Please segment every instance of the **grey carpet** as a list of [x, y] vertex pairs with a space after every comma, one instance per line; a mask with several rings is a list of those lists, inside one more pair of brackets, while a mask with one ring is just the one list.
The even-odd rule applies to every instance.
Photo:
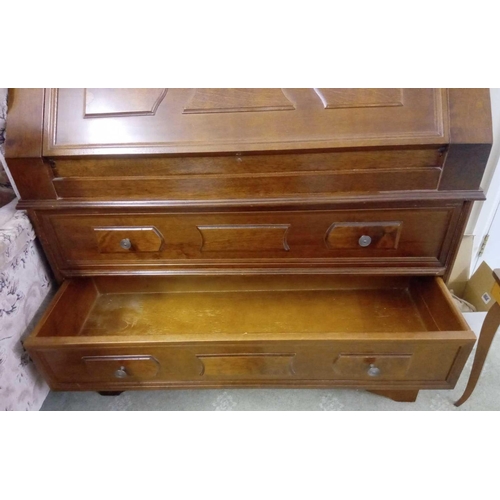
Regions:
[[[226, 389], [139, 391], [129, 391], [115, 397], [102, 396], [93, 392], [51, 392], [41, 408], [42, 411], [110, 411], [124, 410], [133, 411], [142, 410], [165, 411], [211, 411], [215, 410], [236, 411], [280, 410], [285, 411], [356, 411], [477, 411], [500, 410], [500, 339], [495, 339], [492, 346], [481, 377], [475, 391], [469, 400], [457, 409], [453, 404], [462, 394], [468, 379], [473, 359], [473, 353], [470, 357], [458, 383], [454, 390], [421, 390], [415, 403], [400, 403], [360, 390], [334, 389]], [[464, 314], [473, 330], [478, 333], [484, 313]]]

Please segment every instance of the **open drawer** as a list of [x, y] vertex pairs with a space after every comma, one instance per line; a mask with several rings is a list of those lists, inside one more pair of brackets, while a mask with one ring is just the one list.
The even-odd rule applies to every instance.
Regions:
[[36, 329], [26, 341], [25, 346], [53, 389], [113, 391], [131, 389], [171, 387], [263, 386], [331, 387], [357, 387], [371, 389], [397, 389], [452, 388], [455, 384], [476, 339], [453, 304], [441, 279], [432, 277], [402, 277], [285, 275], [251, 276], [133, 276], [78, 278], [65, 281]]

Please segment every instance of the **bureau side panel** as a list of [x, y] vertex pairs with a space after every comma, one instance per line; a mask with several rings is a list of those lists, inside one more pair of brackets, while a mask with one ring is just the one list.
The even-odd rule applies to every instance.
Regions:
[[8, 166], [22, 199], [28, 200], [33, 199], [55, 199], [57, 196], [52, 182], [53, 178], [50, 166], [42, 157], [43, 129], [43, 114], [45, 98], [45, 89], [9, 89], [8, 98], [8, 111], [5, 150], [5, 154]]

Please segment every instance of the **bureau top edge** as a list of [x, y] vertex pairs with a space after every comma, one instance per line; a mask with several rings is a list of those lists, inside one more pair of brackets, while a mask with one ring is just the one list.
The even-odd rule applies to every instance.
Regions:
[[462, 144], [492, 144], [490, 96], [488, 89], [10, 89], [6, 141], [6, 158], [51, 157], [77, 157], [121, 155], [210, 155], [217, 154], [297, 152], [366, 148]]

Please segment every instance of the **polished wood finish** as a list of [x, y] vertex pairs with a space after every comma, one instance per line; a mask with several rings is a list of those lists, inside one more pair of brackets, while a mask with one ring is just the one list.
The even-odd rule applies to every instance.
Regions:
[[258, 203], [256, 199], [204, 200], [193, 200], [188, 203], [184, 200], [94, 200], [90, 202], [83, 199], [33, 200], [19, 200], [18, 205], [19, 209], [38, 209], [42, 210], [53, 209], [75, 209], [79, 210], [109, 208], [128, 210], [133, 209], [158, 208], [176, 211], [183, 210], [198, 210], [202, 212], [211, 211], [215, 209], [230, 210], [249, 210], [253, 211], [296, 208], [319, 209], [327, 209], [351, 206], [362, 203], [368, 203], [378, 206], [394, 204], [402, 201], [417, 203], [431, 201], [465, 201], [465, 204], [475, 201], [483, 201], [487, 198], [481, 190], [439, 191], [420, 191], [395, 191], [356, 193], [341, 193], [334, 198], [327, 196], [317, 196], [306, 198], [297, 197], [287, 198], [260, 199]]
[[370, 390], [369, 392], [373, 393], [377, 395], [385, 397], [397, 402], [415, 402], [417, 398], [419, 391], [417, 390]]
[[[369, 145], [360, 137], [345, 135], [341, 142], [331, 145], [337, 149], [324, 154], [325, 143], [315, 143], [313, 157], [298, 144], [288, 144], [296, 149], [292, 154], [272, 147], [272, 155], [253, 155], [240, 149], [235, 152], [229, 148], [224, 156], [182, 157], [148, 157], [148, 168], [144, 168], [145, 157], [117, 157], [112, 154], [166, 152], [148, 144], [143, 147], [130, 146], [117, 148], [110, 146], [101, 148], [99, 157], [86, 155], [97, 153], [92, 146], [88, 150], [75, 145], [68, 146], [66, 151], [75, 161], [51, 155], [49, 151], [42, 151], [42, 132], [45, 141], [52, 136], [49, 124], [53, 118], [49, 113], [56, 90], [10, 89], [9, 132], [7, 137], [6, 152], [23, 199], [86, 198], [90, 201], [101, 199], [178, 199], [187, 203], [204, 197], [198, 192], [213, 193], [211, 200], [214, 204], [230, 194], [235, 199], [253, 201], [277, 198], [309, 200], [307, 194], [333, 197], [350, 190], [361, 191], [435, 189], [439, 182], [439, 191], [477, 189], [491, 146], [491, 123], [488, 89], [453, 89], [433, 95], [440, 95], [431, 114], [442, 116], [444, 138], [435, 147], [437, 159], [419, 163], [418, 157], [432, 151], [432, 142], [422, 138], [413, 146], [411, 140], [402, 140], [398, 149], [393, 142], [386, 151], [379, 149], [384, 141], [380, 138]], [[166, 89], [88, 89], [80, 95], [83, 107], [87, 91], [99, 94], [101, 104], [109, 98], [108, 113], [127, 114], [116, 104], [134, 105], [128, 113], [137, 112], [135, 101], [151, 91], [158, 92]], [[146, 120], [152, 116], [111, 116], [93, 118], [78, 118], [73, 127], [65, 128], [70, 132], [93, 121], [97, 124], [93, 136], [102, 136], [103, 131], [119, 128], [110, 126], [106, 120]], [[330, 89], [337, 96], [345, 95], [345, 99], [355, 105], [354, 94], [362, 101], [369, 95], [393, 93], [394, 89]], [[371, 107], [367, 100], [362, 108], [350, 107], [323, 111], [349, 113], [383, 113], [391, 107]], [[120, 133], [128, 140], [147, 131], [152, 127], [141, 127], [134, 121], [131, 134]], [[321, 101], [318, 92], [324, 94], [328, 89], [298, 89], [301, 96], [311, 95]], [[28, 171], [27, 158], [48, 158], [57, 163], [37, 163]], [[96, 166], [92, 181], [85, 172], [84, 162]], [[59, 161], [72, 166], [75, 175], [68, 175], [67, 168], [58, 172]], [[98, 180], [104, 175], [108, 177], [110, 189], [103, 190]], [[174, 175], [193, 175], [188, 186]], [[167, 162], [169, 167], [161, 173], [152, 165]], [[43, 102], [46, 109], [44, 133], [41, 128]], [[338, 160], [343, 158], [347, 171], [337, 170]], [[269, 182], [272, 172], [281, 172], [282, 178]], [[212, 173], [229, 177], [211, 179], [202, 174]], [[226, 123], [233, 113], [223, 113], [219, 118]], [[260, 178], [253, 177], [252, 162], [260, 173]], [[160, 180], [165, 174], [169, 188], [163, 188]], [[290, 172], [302, 172], [302, 179], [294, 179]], [[397, 118], [398, 131], [404, 129], [404, 122]], [[373, 124], [384, 128], [387, 124], [374, 120]], [[378, 165], [381, 170], [375, 175], [369, 176]], [[110, 163], [118, 163], [115, 171], [110, 170]], [[303, 177], [309, 168], [312, 178]], [[138, 182], [145, 182], [140, 190], [136, 189]], [[347, 123], [357, 121], [350, 114]], [[129, 167], [126, 162], [136, 165], [139, 170]], [[252, 112], [240, 115], [266, 115]], [[71, 109], [80, 109], [76, 101]], [[62, 89], [70, 93], [79, 89]], [[155, 122], [156, 129], [161, 130], [160, 124]], [[450, 132], [449, 145], [447, 138], [449, 126]], [[80, 153], [84, 158], [73, 158]], [[196, 150], [190, 146], [189, 154]], [[202, 168], [197, 170], [193, 162]], [[176, 164], [180, 169], [171, 169]], [[330, 156], [332, 160], [322, 161]]]
[[159, 252], [165, 243], [162, 235], [159, 230], [155, 227], [134, 226], [130, 227], [119, 226], [117, 227], [93, 227], [99, 253], [126, 253], [149, 252]]
[[208, 354], [196, 355], [201, 364], [201, 368], [200, 375], [207, 380], [247, 380], [250, 378], [256, 380], [262, 379], [266, 380], [273, 379], [285, 379], [295, 375], [294, 363], [295, 359], [295, 353], [290, 354], [276, 353], [264, 353], [259, 352], [251, 354]]
[[342, 378], [353, 380], [362, 380], [369, 381], [376, 377], [379, 380], [385, 380], [389, 379], [396, 380], [404, 380], [407, 378], [413, 355], [409, 354], [347, 354], [341, 353], [333, 363], [333, 370]]
[[[371, 248], [382, 249], [397, 249], [402, 228], [402, 222], [398, 221], [384, 222], [383, 221], [370, 223], [360, 222], [349, 222], [333, 223], [327, 232], [326, 237], [327, 246], [332, 249], [346, 248], [347, 249], [357, 249], [370, 246]], [[365, 241], [361, 240], [365, 237]]]
[[14, 178], [22, 199], [33, 199], [42, 200], [57, 199], [57, 194], [53, 183], [53, 179], [50, 163], [39, 158], [13, 158], [8, 160], [9, 169]]
[[196, 226], [201, 236], [201, 245], [200, 250], [202, 253], [221, 252], [258, 252], [260, 253], [270, 251], [289, 251], [290, 249], [287, 240], [287, 233], [291, 226], [291, 224], [221, 224], [219, 225], [198, 225]]
[[[119, 267], [122, 271], [151, 270], [164, 273], [181, 269], [209, 270], [213, 268], [305, 268], [313, 266], [336, 268], [368, 268], [387, 267], [408, 268], [408, 274], [419, 268], [434, 269], [439, 273], [446, 265], [451, 243], [462, 212], [462, 202], [422, 203], [417, 208], [413, 203], [385, 204], [383, 208], [354, 205], [342, 210], [300, 211], [295, 210], [204, 212], [167, 212], [163, 210], [131, 211], [89, 211], [76, 213], [64, 211], [37, 211], [37, 221], [44, 234], [48, 235], [51, 248], [47, 250], [54, 256], [58, 270], [63, 274], [72, 269], [110, 271]], [[359, 237], [369, 235], [373, 241], [365, 248], [359, 244]], [[132, 244], [131, 249], [122, 249], [119, 242], [127, 238]]]
[[89, 88], [85, 89], [84, 98], [85, 111], [84, 118], [88, 118], [124, 116], [154, 116], [158, 107], [167, 93], [167, 89], [120, 89]]
[[191, 113], [195, 114], [214, 113], [253, 112], [264, 111], [273, 111], [294, 110], [296, 109], [290, 100], [286, 97], [281, 89], [267, 89], [247, 88], [223, 89], [212, 88], [208, 89], [197, 89], [183, 109], [183, 113]]
[[236, 199], [240, 203], [246, 200], [257, 202], [298, 198], [303, 202], [312, 194], [338, 198], [341, 194], [356, 190], [356, 197], [363, 191], [392, 191], [404, 189], [435, 189], [438, 185], [445, 155], [442, 148], [433, 147], [385, 149], [374, 151], [357, 150], [308, 153], [246, 154], [218, 156], [184, 157], [177, 156], [138, 158], [57, 158], [52, 161], [54, 177], [52, 183], [59, 196], [64, 199], [120, 200], [177, 200], [185, 204], [207, 201], [212, 205], [226, 199]]
[[467, 89], [453, 88], [448, 90], [448, 94], [450, 118], [450, 143], [455, 144], [491, 144], [493, 139], [491, 123], [491, 114], [490, 93], [489, 89]]
[[61, 289], [26, 345], [53, 389], [113, 391], [144, 388], [253, 386], [362, 387], [399, 401], [413, 401], [421, 388], [453, 388], [470, 353], [474, 337], [453, 305], [442, 281], [431, 276], [448, 277], [474, 200], [484, 199], [480, 184], [492, 142], [488, 89], [16, 89], [10, 97], [6, 157], [22, 197], [18, 207], [27, 209]]
[[441, 179], [439, 189], [444, 190], [478, 189], [485, 169], [481, 166], [486, 164], [491, 150], [492, 141], [491, 112], [489, 89], [449, 89], [450, 121], [450, 141]]
[[8, 97], [9, 101], [8, 124], [5, 145], [6, 156], [9, 168], [15, 180], [17, 188], [23, 199], [56, 199], [56, 194], [52, 182], [52, 175], [49, 163], [42, 158], [43, 128], [43, 113], [45, 94], [44, 89], [9, 89]]
[[479, 189], [481, 180], [484, 172], [484, 168], [478, 168], [478, 165], [486, 165], [491, 149], [491, 144], [458, 144], [456, 145], [451, 145], [449, 149], [439, 186], [440, 190]]
[[90, 376], [99, 380], [121, 377], [129, 379], [130, 378], [140, 380], [153, 378], [158, 374], [159, 368], [159, 362], [152, 356], [141, 356], [133, 355], [131, 356], [85, 356], [80, 359]]
[[[440, 168], [427, 168], [423, 169], [406, 169], [382, 171], [375, 177], [372, 171], [362, 171], [344, 172], [340, 171], [295, 173], [264, 174], [244, 173], [227, 175], [223, 174], [186, 175], [157, 177], [145, 175], [136, 177], [107, 177], [103, 179], [88, 177], [53, 178], [52, 185], [58, 196], [63, 199], [76, 199], [95, 198], [99, 200], [117, 199], [121, 200], [158, 199], [167, 199], [183, 201], [191, 200], [244, 199], [255, 199], [256, 195], [264, 199], [301, 197], [315, 195], [328, 195], [334, 197], [335, 193], [359, 191], [409, 190], [414, 187], [424, 190], [437, 188], [441, 172]], [[139, 182], [142, 188], [138, 191], [136, 187]]]
[[469, 380], [463, 395], [459, 400], [455, 402], [455, 406], [460, 406], [468, 400], [472, 394], [476, 386], [482, 371], [490, 348], [497, 331], [500, 326], [500, 269], [496, 269], [493, 273], [496, 282], [491, 294], [496, 301], [488, 311], [482, 327], [477, 345], [476, 352]]
[[44, 89], [9, 89], [8, 94], [8, 131], [5, 142], [6, 158], [37, 158], [42, 156], [43, 130], [43, 111], [45, 95]]
[[[457, 312], [439, 278], [365, 278], [312, 276], [299, 280], [292, 276], [221, 277], [195, 277], [102, 278], [70, 280], [26, 343], [27, 348], [55, 389], [98, 390], [131, 388], [135, 382], [142, 387], [213, 386], [222, 383], [241, 386], [278, 382], [283, 385], [356, 387], [395, 388], [401, 385], [424, 388], [448, 387], [455, 382], [450, 376], [460, 351], [471, 351], [475, 338]], [[78, 325], [65, 329], [52, 318], [58, 318], [75, 292], [83, 297]]]
[[321, 99], [326, 109], [345, 108], [385, 107], [392, 106], [403, 106], [403, 89], [392, 88], [386, 89], [322, 89], [316, 88], [315, 91]]
[[[374, 107], [366, 99], [366, 89], [350, 89], [350, 107], [325, 108], [324, 102], [326, 89], [321, 89], [319, 94], [313, 89], [216, 89], [208, 95], [206, 89], [169, 89], [153, 116], [136, 116], [83, 118], [81, 110], [84, 106], [85, 89], [50, 89], [45, 100], [45, 127], [44, 156], [132, 154], [196, 154], [229, 152], [295, 150], [375, 145], [444, 144], [448, 143], [448, 102], [446, 91], [439, 89], [401, 89], [402, 105]], [[128, 94], [143, 93], [144, 89], [134, 89]], [[185, 113], [191, 109], [196, 113]]]
[[290, 172], [303, 173], [319, 171], [352, 172], [366, 171], [379, 174], [390, 169], [400, 174], [409, 169], [440, 169], [444, 161], [445, 149], [437, 146], [421, 146], [400, 148], [378, 148], [374, 150], [337, 150], [322, 152], [275, 153], [205, 156], [154, 156], [143, 158], [139, 156], [125, 157], [96, 157], [70, 158], [58, 157], [53, 160], [54, 175], [59, 178], [74, 177], [106, 178], [111, 177], [133, 178], [148, 175], [155, 177], [163, 177], [171, 175], [236, 174], [273, 174]]

